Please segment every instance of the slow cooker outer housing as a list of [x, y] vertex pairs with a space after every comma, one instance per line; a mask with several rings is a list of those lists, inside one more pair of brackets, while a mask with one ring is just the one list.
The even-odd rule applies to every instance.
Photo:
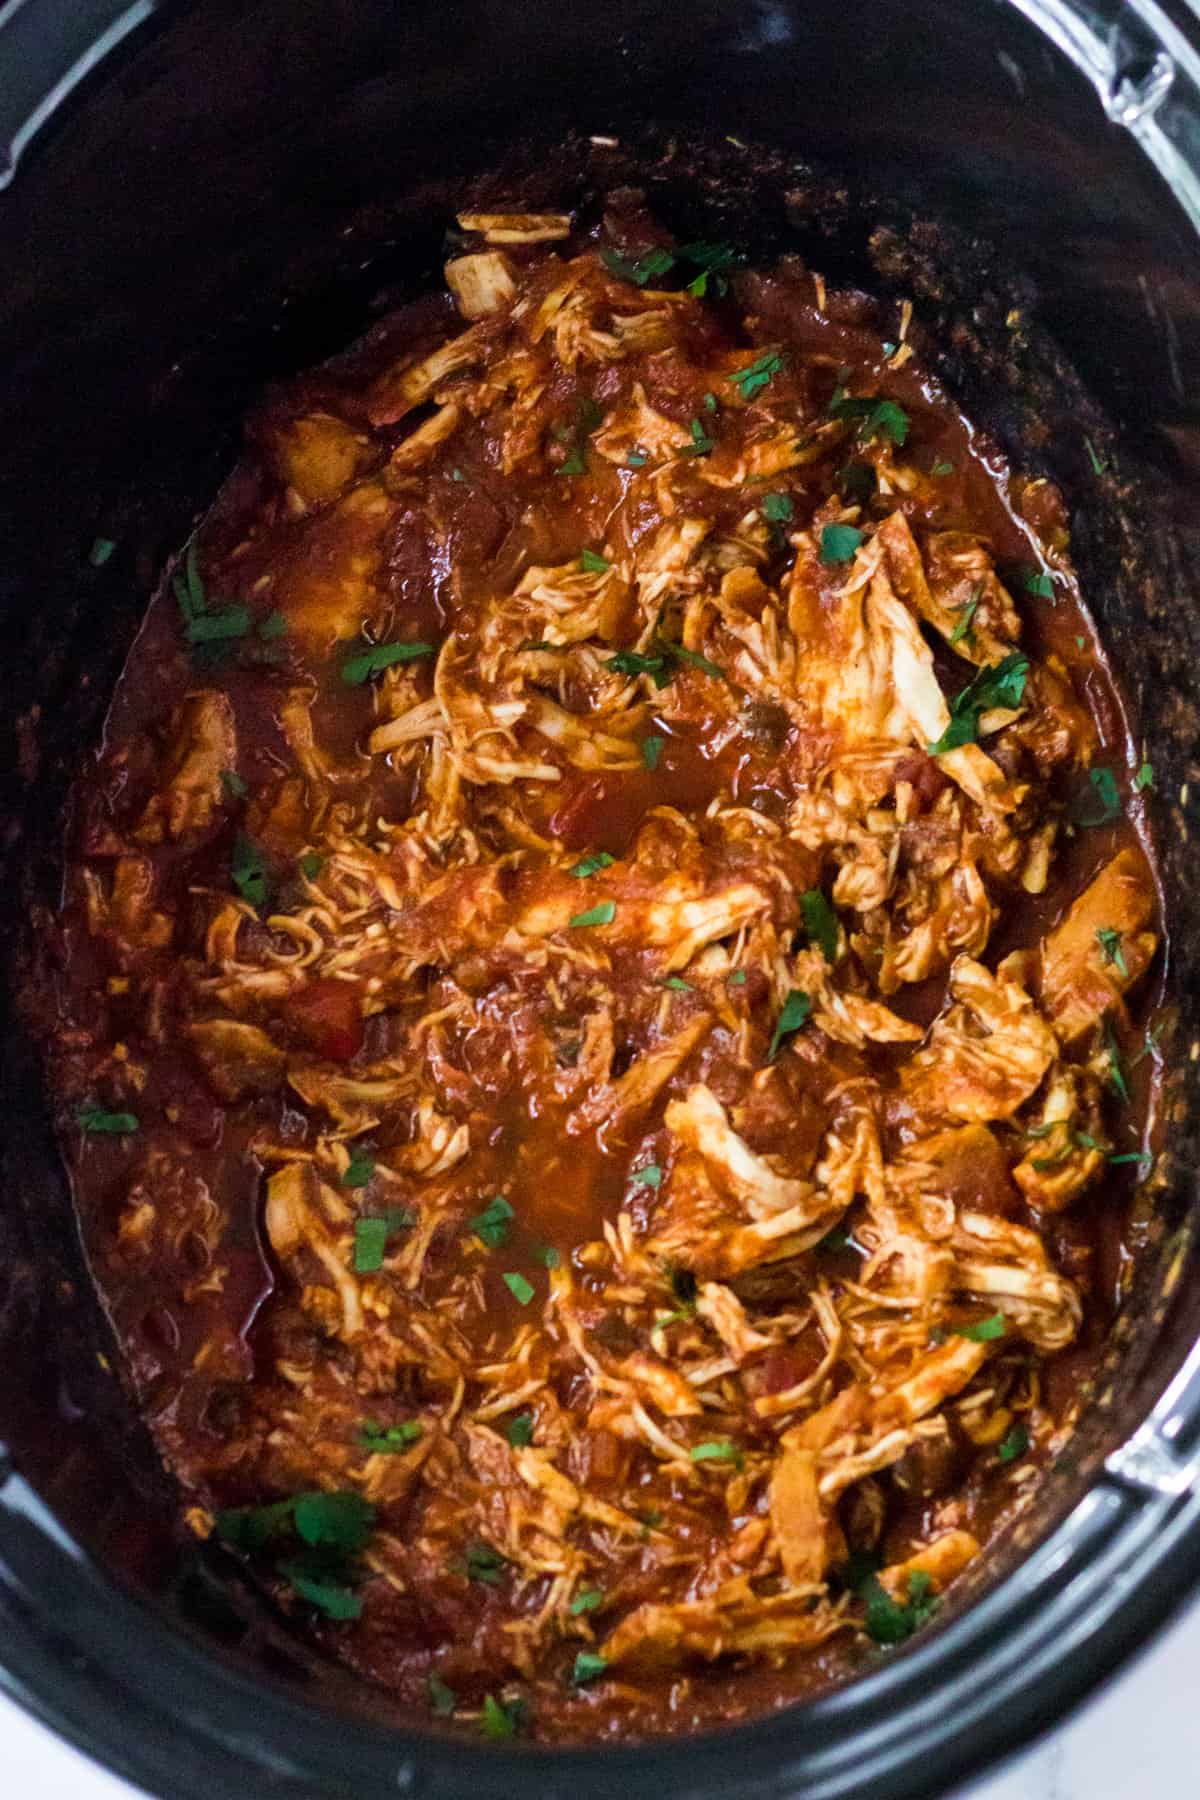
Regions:
[[[181, 540], [230, 459], [239, 416], [264, 381], [329, 353], [367, 324], [380, 291], [402, 295], [438, 276], [438, 185], [528, 133], [637, 136], [645, 124], [755, 141], [844, 173], [863, 200], [788, 164], [809, 209], [795, 226], [833, 277], [898, 282], [935, 324], [954, 325], [946, 373], [1002, 439], [1018, 434], [1068, 489], [1084, 583], [1132, 697], [1157, 777], [1157, 826], [1174, 937], [1165, 1169], [1120, 1350], [1075, 1444], [1016, 1533], [979, 1574], [974, 1603], [843, 1691], [735, 1730], [632, 1750], [494, 1749], [394, 1727], [385, 1701], [321, 1662], [216, 1562], [181, 1558], [171, 1530], [171, 1492], [124, 1397], [105, 1323], [88, 1285], [32, 1050], [15, 1021], [5, 1031], [0, 1260], [0, 1678], [11, 1693], [95, 1756], [155, 1792], [175, 1796], [479, 1795], [926, 1796], [1046, 1726], [1146, 1636], [1200, 1577], [1200, 1296], [1194, 1241], [1199, 999], [1186, 974], [1200, 938], [1200, 855], [1196, 848], [1200, 575], [1200, 251], [1200, 23], [1188, 2], [1087, 5], [1071, 0], [877, 0], [864, 12], [831, 0], [697, 0], [687, 9], [633, 0], [570, 9], [514, 0], [409, 0], [409, 5], [213, 0], [203, 6], [111, 8], [104, 0], [29, 0], [0, 14], [0, 245], [0, 566], [5, 794], [0, 914], [16, 980], [31, 906], [53, 902], [67, 782], [102, 708], [164, 553]], [[1106, 417], [1120, 449], [1120, 477], [1091, 474], [1082, 436], [1107, 442]], [[120, 541], [104, 571], [86, 568], [95, 535]]]

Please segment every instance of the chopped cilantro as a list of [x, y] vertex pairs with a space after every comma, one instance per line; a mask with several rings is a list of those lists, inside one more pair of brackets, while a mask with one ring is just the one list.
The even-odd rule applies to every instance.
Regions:
[[849, 499], [864, 503], [870, 500], [877, 488], [877, 474], [872, 465], [865, 462], [852, 460], [844, 465], [837, 473], [836, 477], [840, 490]]
[[1119, 1046], [1111, 1020], [1106, 1020], [1103, 1037], [1103, 1043], [1108, 1063], [1107, 1074], [1109, 1082], [1123, 1104], [1128, 1105], [1130, 1101], [1130, 1093]]
[[731, 1463], [740, 1470], [743, 1463], [742, 1451], [729, 1440], [710, 1440], [692, 1447], [689, 1453], [690, 1460], [696, 1463], [710, 1461]]
[[316, 853], [310, 852], [301, 856], [299, 860], [299, 866], [302, 873], [309, 882], [314, 881], [324, 865], [324, 858]]
[[357, 1218], [354, 1225], [353, 1268], [358, 1273], [372, 1273], [382, 1268], [389, 1232], [387, 1219], [382, 1217]]
[[869, 1636], [880, 1645], [893, 1646], [904, 1642], [926, 1623], [937, 1609], [938, 1601], [933, 1595], [931, 1578], [924, 1570], [910, 1572], [907, 1585], [907, 1600], [903, 1605], [893, 1600], [873, 1573], [857, 1588], [860, 1595], [866, 1602], [865, 1628]]
[[373, 675], [391, 666], [436, 654], [435, 646], [422, 642], [394, 642], [373, 647], [348, 659], [342, 664], [341, 677], [345, 684], [353, 686], [362, 685]]
[[798, 990], [790, 990], [775, 1027], [768, 1053], [768, 1062], [774, 1061], [784, 1040], [801, 1029], [809, 1018], [813, 1003], [808, 995]]
[[94, 568], [100, 568], [109, 561], [116, 549], [116, 541], [106, 537], [96, 537], [93, 542], [88, 554], [88, 563]]
[[1135, 1164], [1149, 1166], [1153, 1166], [1154, 1158], [1151, 1152], [1145, 1151], [1109, 1155], [1107, 1159], [1110, 1165], [1114, 1166]]
[[730, 374], [727, 380], [738, 388], [743, 400], [748, 401], [761, 391], [784, 366], [784, 358], [779, 352], [765, 352], [750, 364]]
[[981, 581], [976, 583], [967, 601], [959, 608], [961, 615], [947, 641], [952, 647], [964, 640], [972, 637], [973, 620], [983, 595], [984, 583]]
[[897, 447], [905, 445], [910, 427], [907, 413], [893, 401], [872, 396], [853, 396], [847, 395], [840, 379], [830, 402], [828, 410], [832, 417], [857, 418], [861, 420], [861, 431], [864, 442], [876, 437], [886, 437]]
[[637, 469], [645, 466], [648, 460], [646, 453], [640, 450], [632, 450], [627, 454], [626, 466], [632, 469]]
[[980, 717], [986, 711], [997, 707], [1013, 709], [1021, 705], [1030, 664], [1021, 652], [1012, 652], [999, 663], [982, 669], [950, 704], [950, 720], [946, 730], [937, 741], [928, 745], [930, 755], [938, 755], [968, 743], [977, 741]]
[[362, 1549], [370, 1536], [375, 1520], [375, 1508], [357, 1493], [348, 1491], [303, 1492], [292, 1501], [292, 1516], [297, 1533], [304, 1543], [313, 1548], [328, 1550], [344, 1556], [353, 1555]]
[[243, 800], [247, 797], [248, 791], [247, 785], [243, 778], [234, 770], [223, 769], [220, 774], [221, 784], [232, 799]]
[[709, 454], [715, 446], [715, 439], [706, 432], [700, 419], [693, 417], [689, 426], [692, 442], [680, 450], [681, 455], [700, 456]]
[[341, 1583], [309, 1573], [300, 1562], [284, 1561], [278, 1565], [278, 1571], [289, 1583], [298, 1596], [332, 1619], [339, 1622], [353, 1621], [361, 1616], [362, 1602], [358, 1595]]
[[607, 1659], [600, 1654], [581, 1651], [576, 1656], [571, 1675], [571, 1684], [577, 1687], [590, 1683], [604, 1675], [608, 1667]]
[[1120, 931], [1110, 927], [1096, 929], [1095, 936], [1104, 956], [1105, 962], [1114, 966], [1123, 978], [1129, 979], [1129, 970], [1121, 946], [1122, 935]]
[[287, 620], [283, 613], [277, 610], [272, 610], [260, 623], [257, 628], [257, 633], [260, 639], [269, 640], [277, 639], [287, 634], [288, 630]]
[[342, 1177], [342, 1185], [354, 1189], [361, 1189], [368, 1185], [375, 1171], [375, 1160], [368, 1155], [358, 1154], [352, 1157]]
[[483, 1211], [469, 1220], [469, 1227], [490, 1250], [500, 1248], [506, 1243], [510, 1224], [515, 1215], [512, 1207], [504, 1197], [496, 1196]]
[[853, 1241], [849, 1234], [842, 1228], [834, 1228], [821, 1239], [815, 1247], [818, 1252], [835, 1253], [853, 1249]]
[[374, 1454], [393, 1454], [401, 1452], [420, 1440], [424, 1430], [421, 1423], [415, 1420], [406, 1420], [395, 1426], [385, 1427], [373, 1421], [364, 1421], [360, 1428], [357, 1441], [360, 1447]]
[[1000, 1463], [1008, 1463], [1016, 1460], [1028, 1450], [1030, 1442], [1028, 1431], [1022, 1423], [1016, 1422], [1011, 1427], [996, 1451]]
[[451, 469], [451, 479], [457, 483], [461, 483], [465, 481], [465, 477], [461, 468], [456, 466]]
[[570, 872], [574, 877], [582, 879], [587, 878], [604, 868], [612, 866], [615, 860], [609, 852], [601, 851], [584, 858], [571, 868]]
[[508, 1424], [505, 1435], [510, 1446], [514, 1448], [526, 1447], [532, 1442], [534, 1427], [534, 1419], [531, 1411], [525, 1410], [515, 1415]]
[[523, 1306], [527, 1305], [534, 1299], [535, 1291], [531, 1283], [522, 1275], [516, 1272], [503, 1272], [503, 1281], [515, 1299]]
[[267, 874], [261, 852], [251, 839], [244, 833], [239, 832], [235, 840], [230, 865], [231, 881], [244, 900], [257, 909], [266, 903], [268, 894]]
[[581, 553], [579, 559], [580, 569], [585, 572], [594, 573], [607, 573], [611, 567], [610, 562], [603, 556], [586, 547]]
[[568, 928], [581, 928], [606, 925], [611, 923], [615, 916], [616, 908], [615, 902], [610, 900], [601, 903], [596, 906], [570, 918], [568, 922]]
[[942, 459], [935, 462], [931, 468], [931, 474], [936, 477], [943, 477], [953, 473], [956, 465], [951, 461]]
[[802, 893], [800, 901], [804, 927], [810, 941], [819, 947], [826, 961], [831, 965], [836, 961], [839, 938], [839, 929], [836, 915], [819, 889], [810, 889]]
[[687, 992], [694, 991], [691, 984], [682, 978], [674, 975], [665, 978], [663, 985], [673, 991], [680, 991]]
[[457, 1694], [436, 1672], [430, 1672], [427, 1681], [431, 1713], [435, 1716], [447, 1718], [452, 1716], [457, 1706]]
[[745, 985], [747, 978], [745, 969], [737, 969], [730, 973], [727, 979], [729, 985]]
[[640, 748], [643, 765], [650, 772], [654, 772], [658, 768], [665, 742], [663, 736], [652, 734], [643, 739]]
[[484, 1735], [494, 1738], [509, 1738], [522, 1730], [527, 1719], [528, 1705], [524, 1699], [518, 1698], [499, 1700], [489, 1693], [485, 1698], [481, 1724]]
[[737, 256], [730, 246], [718, 243], [695, 242], [680, 248], [679, 256], [698, 266], [701, 271], [687, 285], [688, 294], [701, 298], [707, 296], [710, 279], [718, 295], [724, 295], [728, 289], [727, 272], [736, 265]]
[[1006, 1334], [1006, 1321], [1003, 1312], [997, 1312], [980, 1320], [961, 1326], [954, 1327], [955, 1335], [976, 1342], [990, 1342], [1003, 1338]]
[[663, 1171], [660, 1165], [650, 1164], [632, 1172], [631, 1179], [635, 1184], [657, 1189], [661, 1186]]
[[82, 1109], [77, 1116], [81, 1129], [88, 1135], [125, 1135], [139, 1130], [139, 1117], [129, 1112], [111, 1112], [95, 1107]]
[[663, 248], [656, 248], [636, 259], [630, 260], [607, 248], [601, 252], [602, 261], [612, 274], [639, 287], [644, 287], [653, 276], [669, 273], [676, 261], [676, 254]]
[[185, 636], [188, 642], [194, 645], [230, 640], [247, 635], [250, 630], [250, 617], [247, 607], [240, 605], [232, 605], [215, 612], [198, 613], [185, 622]]
[[853, 526], [832, 523], [822, 528], [819, 561], [826, 565], [834, 565], [851, 560], [863, 541], [864, 533]]
[[764, 495], [761, 504], [762, 515], [772, 524], [781, 525], [792, 520], [794, 510], [792, 498], [786, 494], [773, 492]]
[[719, 665], [710, 659], [680, 644], [672, 642], [664, 642], [663, 648], [670, 655], [700, 670], [712, 678], [724, 680], [724, 672]]
[[469, 1580], [489, 1586], [496, 1586], [500, 1584], [507, 1560], [489, 1544], [481, 1540], [472, 1540], [466, 1547], [464, 1565], [465, 1572]]
[[1140, 792], [1153, 789], [1154, 783], [1154, 771], [1150, 762], [1143, 761], [1135, 774], [1133, 783], [1135, 790]]
[[1045, 570], [1030, 565], [1022, 571], [1022, 584], [1026, 591], [1037, 597], [1050, 599], [1054, 597], [1053, 581], [1049, 573]]
[[671, 681], [670, 660], [666, 653], [648, 656], [638, 652], [622, 650], [607, 660], [604, 666], [616, 673], [628, 675], [650, 674], [659, 690]]
[[1093, 472], [1097, 476], [1103, 475], [1109, 467], [1107, 460], [1098, 453], [1089, 437], [1085, 435], [1084, 443]]
[[572, 1616], [578, 1616], [598, 1610], [604, 1603], [604, 1592], [598, 1588], [580, 1591], [570, 1602], [569, 1611]]
[[1112, 770], [1101, 764], [1089, 770], [1089, 782], [1094, 792], [1094, 797], [1085, 793], [1077, 798], [1071, 813], [1072, 822], [1085, 829], [1094, 828], [1114, 822], [1121, 816], [1122, 809], [1118, 786]]
[[549, 1245], [535, 1245], [531, 1251], [536, 1260], [549, 1270], [554, 1270], [561, 1266], [561, 1254], [556, 1247]]

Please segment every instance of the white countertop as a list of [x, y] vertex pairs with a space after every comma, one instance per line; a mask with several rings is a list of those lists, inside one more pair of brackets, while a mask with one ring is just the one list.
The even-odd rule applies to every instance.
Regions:
[[[1200, 1755], [1200, 1609], [1199, 1600], [1144, 1653], [1059, 1730], [991, 1776], [956, 1795], [954, 1800], [1129, 1800], [1135, 1796], [1185, 1796], [1193, 1792]], [[135, 1791], [94, 1766], [8, 1702], [0, 1699], [0, 1768], [4, 1769], [3, 1792], [46, 1800], [135, 1800]]]

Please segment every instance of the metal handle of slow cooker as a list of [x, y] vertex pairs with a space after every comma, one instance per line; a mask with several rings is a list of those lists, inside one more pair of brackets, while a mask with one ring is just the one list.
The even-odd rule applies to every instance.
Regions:
[[0, 5], [0, 148], [0, 191], [12, 183], [20, 158], [34, 137], [105, 57], [159, 9], [161, 0], [72, 0], [72, 5], [46, 4], [44, 0], [12, 0]]

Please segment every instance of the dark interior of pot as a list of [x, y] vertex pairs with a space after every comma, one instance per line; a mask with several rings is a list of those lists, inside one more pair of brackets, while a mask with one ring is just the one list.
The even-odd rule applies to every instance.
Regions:
[[[974, 1585], [993, 1583], [1075, 1504], [1102, 1457], [1132, 1431], [1200, 1331], [1192, 1242], [1199, 996], [1186, 971], [1200, 932], [1200, 876], [1195, 833], [1200, 545], [1191, 498], [1200, 483], [1200, 262], [1185, 219], [1129, 135], [1105, 121], [1093, 90], [1012, 6], [877, 3], [868, 20], [834, 4], [703, 1], [687, 13], [623, 0], [587, 14], [500, 1], [387, 6], [220, 2], [180, 14], [81, 93], [51, 143], [39, 145], [0, 204], [0, 329], [7, 369], [0, 409], [5, 758], [3, 923], [15, 958], [33, 907], [54, 905], [66, 790], [82, 746], [95, 739], [120, 662], [157, 576], [232, 462], [239, 418], [267, 380], [312, 364], [355, 337], [385, 308], [440, 281], [444, 229], [459, 180], [510, 161], [530, 199], [585, 207], [602, 184], [635, 179], [681, 236], [718, 238], [731, 218], [769, 254], [796, 248], [833, 279], [911, 297], [945, 353], [940, 373], [1018, 462], [1045, 467], [1067, 493], [1081, 583], [1137, 716], [1156, 775], [1155, 825], [1173, 947], [1167, 974], [1167, 1150], [1145, 1210], [1134, 1292], [1082, 1430], [1013, 1541], [1001, 1545]], [[170, 1489], [132, 1412], [82, 1262], [33, 1051], [14, 1022], [4, 1036], [5, 1145], [0, 1230], [0, 1431], [20, 1472], [98, 1563], [229, 1656], [311, 1689], [315, 1661], [222, 1562], [178, 1549]], [[322, 1666], [323, 1699], [380, 1718], [380, 1700]], [[104, 569], [88, 568], [87, 547], [98, 534], [120, 545]], [[1117, 465], [1097, 474], [1084, 438], [1117, 448]]]

